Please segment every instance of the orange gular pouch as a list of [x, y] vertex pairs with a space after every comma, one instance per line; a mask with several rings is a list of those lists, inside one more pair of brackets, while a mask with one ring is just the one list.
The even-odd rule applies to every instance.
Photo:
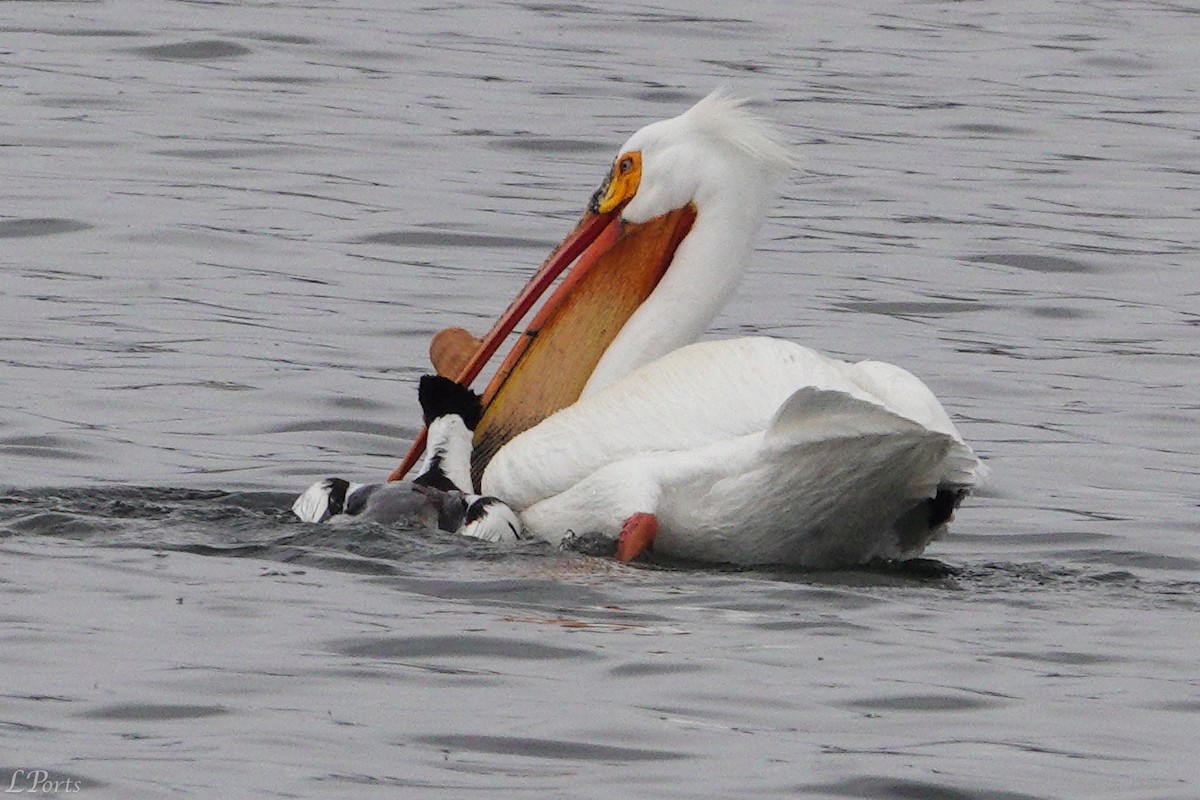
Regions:
[[[550, 255], [496, 321], [489, 332], [481, 339], [476, 339], [461, 328], [445, 329], [434, 336], [430, 349], [431, 360], [438, 373], [468, 387], [509, 335], [559, 276], [587, 250], [614, 222], [617, 214], [613, 211], [585, 215], [576, 227]], [[422, 428], [401, 463], [388, 476], [387, 481], [400, 481], [417, 462], [426, 447], [428, 428]]]
[[539, 310], [505, 359], [483, 395], [485, 411], [474, 437], [472, 478], [477, 487], [491, 457], [512, 438], [577, 400], [600, 359], [627, 320], [653, 292], [672, 262], [677, 247], [690, 230], [697, 212], [691, 204], [641, 224], [623, 223], [614, 219], [583, 253], [566, 278]]

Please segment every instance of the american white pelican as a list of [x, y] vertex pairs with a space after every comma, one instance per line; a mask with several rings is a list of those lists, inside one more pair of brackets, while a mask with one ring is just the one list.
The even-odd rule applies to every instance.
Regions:
[[645, 126], [625, 142], [576, 231], [560, 247], [485, 340], [459, 379], [469, 381], [550, 281], [578, 256], [575, 268], [535, 317], [484, 395], [485, 415], [475, 435], [475, 467], [485, 493], [501, 498], [518, 512], [527, 532], [556, 544], [573, 534], [602, 534], [619, 540], [618, 558], [632, 558], [649, 546], [668, 556], [714, 562], [827, 567], [916, 556], [944, 531], [954, 509], [976, 482], [983, 468], [931, 391], [910, 373], [888, 363], [836, 361], [792, 342], [760, 337], [695, 343], [738, 284], [753, 249], [753, 239], [774, 195], [773, 180], [790, 162], [771, 128], [728, 94], [718, 90], [678, 117]]
[[472, 494], [469, 467], [472, 433], [482, 414], [479, 397], [468, 389], [440, 376], [423, 376], [419, 385], [419, 398], [428, 430], [430, 446], [421, 474], [411, 482], [359, 484], [340, 478], [330, 478], [316, 482], [302, 493], [293, 504], [292, 511], [301, 521], [318, 523], [333, 520], [357, 519], [453, 532], [494, 542], [515, 540], [521, 536], [521, 524], [510, 508], [495, 498]]

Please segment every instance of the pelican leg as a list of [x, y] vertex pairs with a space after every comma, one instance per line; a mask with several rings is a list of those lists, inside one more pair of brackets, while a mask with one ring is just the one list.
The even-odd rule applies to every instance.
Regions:
[[658, 520], [654, 514], [641, 512], [631, 515], [624, 523], [618, 538], [617, 550], [615, 556], [616, 560], [626, 562], [633, 560], [651, 548], [658, 531]]
[[[520, 512], [521, 520], [530, 535], [555, 545], [573, 549], [583, 552], [595, 552], [600, 536], [615, 544], [618, 560], [630, 560], [645, 551], [653, 541], [658, 528], [656, 513], [662, 495], [653, 457], [640, 457], [610, 464], [593, 473], [563, 492], [535, 503]], [[627, 539], [628, 558], [621, 558], [620, 542]], [[494, 491], [497, 496], [504, 497], [502, 491]]]

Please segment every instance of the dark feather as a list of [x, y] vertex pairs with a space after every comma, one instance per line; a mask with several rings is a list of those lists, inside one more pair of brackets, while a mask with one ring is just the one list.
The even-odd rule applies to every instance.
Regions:
[[327, 480], [329, 493], [328, 498], [327, 512], [329, 516], [333, 516], [343, 513], [345, 505], [346, 496], [349, 486], [349, 482], [344, 479], [338, 478], [331, 478]]
[[960, 486], [940, 485], [935, 497], [928, 501], [929, 519], [929, 527], [934, 528], [950, 521], [956, 509], [969, 492], [969, 488]]
[[413, 480], [414, 484], [444, 491], [461, 491], [460, 487], [456, 486], [447, 476], [442, 468], [442, 457], [440, 452], [430, 460], [429, 469]]
[[434, 375], [425, 375], [420, 378], [418, 394], [426, 426], [439, 417], [454, 414], [460, 416], [468, 429], [474, 430], [482, 415], [482, 408], [479, 396], [468, 388], [442, 376]]

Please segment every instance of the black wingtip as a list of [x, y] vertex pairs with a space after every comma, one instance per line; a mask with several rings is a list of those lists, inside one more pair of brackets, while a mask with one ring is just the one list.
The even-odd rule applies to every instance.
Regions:
[[450, 414], [457, 414], [462, 418], [468, 429], [474, 430], [478, 424], [482, 415], [482, 407], [480, 397], [468, 388], [442, 376], [434, 375], [425, 375], [420, 378], [418, 394], [426, 426], [437, 418]]
[[929, 528], [935, 528], [950, 521], [954, 512], [970, 491], [965, 487], [945, 485], [940, 485], [935, 497], [927, 501], [929, 512]]

